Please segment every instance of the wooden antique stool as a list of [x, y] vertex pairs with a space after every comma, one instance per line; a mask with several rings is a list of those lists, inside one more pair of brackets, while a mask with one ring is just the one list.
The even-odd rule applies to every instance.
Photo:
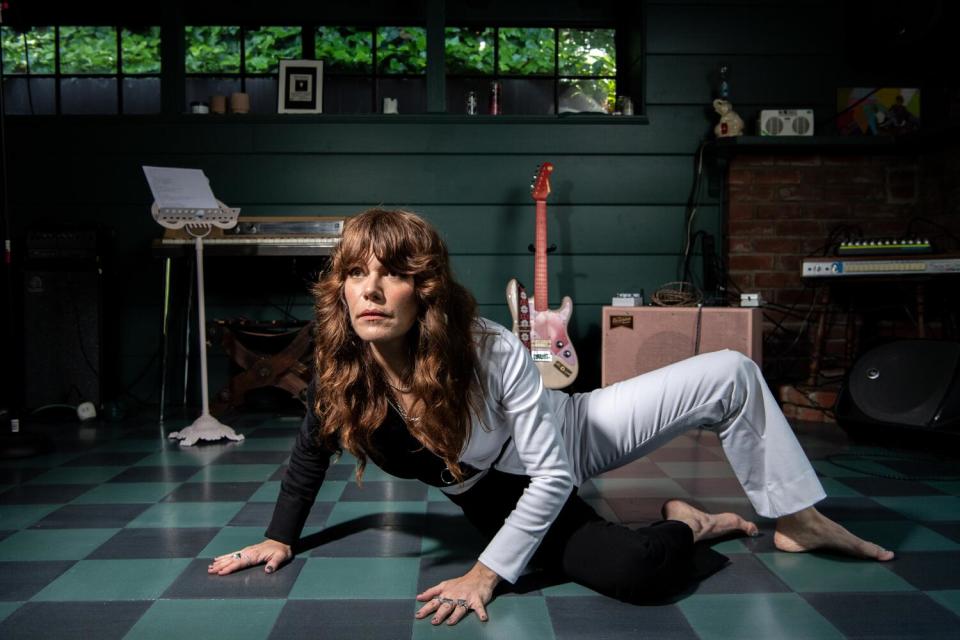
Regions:
[[313, 342], [312, 338], [313, 322], [292, 322], [278, 321], [260, 322], [245, 320], [214, 320], [212, 328], [214, 335], [219, 334], [222, 348], [242, 370], [231, 378], [227, 386], [217, 393], [212, 410], [218, 414], [242, 405], [248, 392], [256, 388], [275, 387], [285, 390], [302, 402], [306, 402], [307, 391], [312, 375]]

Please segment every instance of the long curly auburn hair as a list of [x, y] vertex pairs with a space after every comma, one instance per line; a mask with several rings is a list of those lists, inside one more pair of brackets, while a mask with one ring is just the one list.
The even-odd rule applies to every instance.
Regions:
[[371, 209], [349, 219], [344, 226], [341, 242], [333, 253], [327, 269], [313, 288], [315, 304], [315, 412], [320, 426], [318, 438], [330, 450], [346, 449], [358, 459], [356, 478], [361, 479], [372, 444], [372, 434], [387, 416], [390, 388], [369, 347], [354, 331], [344, 293], [344, 283], [351, 268], [365, 265], [371, 254], [392, 272], [413, 276], [418, 309], [416, 322], [406, 337], [412, 365], [408, 378], [400, 382], [415, 398], [411, 413], [421, 418], [406, 425], [413, 436], [444, 461], [453, 477], [460, 481], [464, 477], [457, 461], [470, 434], [471, 411], [478, 407], [480, 391], [475, 344], [477, 311], [475, 297], [452, 277], [447, 248], [437, 231], [420, 217], [410, 212]]

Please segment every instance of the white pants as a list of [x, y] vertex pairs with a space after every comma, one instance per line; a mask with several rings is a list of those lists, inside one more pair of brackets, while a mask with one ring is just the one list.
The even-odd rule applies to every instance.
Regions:
[[717, 432], [726, 455], [754, 510], [763, 517], [773, 518], [797, 512], [825, 498], [823, 488], [755, 363], [738, 352], [726, 350], [697, 356], [643, 375], [589, 393], [570, 395], [551, 391], [558, 415], [563, 417], [562, 431], [577, 486], [601, 473], [642, 457], [683, 432], [696, 427], [705, 427]]

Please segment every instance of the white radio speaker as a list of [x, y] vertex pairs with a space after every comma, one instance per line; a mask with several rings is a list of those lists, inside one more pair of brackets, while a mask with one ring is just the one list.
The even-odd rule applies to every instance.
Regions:
[[758, 129], [760, 136], [814, 136], [814, 115], [812, 109], [792, 109], [790, 110], [760, 110]]
[[673, 363], [697, 354], [727, 349], [736, 350], [753, 359], [758, 365], [762, 363], [762, 312], [760, 308], [636, 307], [632, 308], [605, 306], [603, 310], [602, 345], [602, 385], [605, 386]]

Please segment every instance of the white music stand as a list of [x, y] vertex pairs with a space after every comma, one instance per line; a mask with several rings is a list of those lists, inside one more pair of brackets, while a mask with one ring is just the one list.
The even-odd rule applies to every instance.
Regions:
[[199, 331], [199, 347], [201, 370], [202, 414], [188, 428], [168, 434], [170, 439], [180, 439], [181, 446], [191, 446], [200, 440], [214, 441], [226, 438], [236, 441], [244, 441], [244, 436], [235, 432], [232, 428], [221, 423], [209, 413], [208, 375], [207, 366], [203, 263], [203, 238], [209, 234], [214, 226], [223, 229], [233, 228], [237, 223], [240, 209], [227, 207], [217, 199], [218, 208], [160, 208], [156, 202], [152, 205], [151, 212], [156, 222], [167, 229], [183, 229], [195, 239], [198, 303]]

